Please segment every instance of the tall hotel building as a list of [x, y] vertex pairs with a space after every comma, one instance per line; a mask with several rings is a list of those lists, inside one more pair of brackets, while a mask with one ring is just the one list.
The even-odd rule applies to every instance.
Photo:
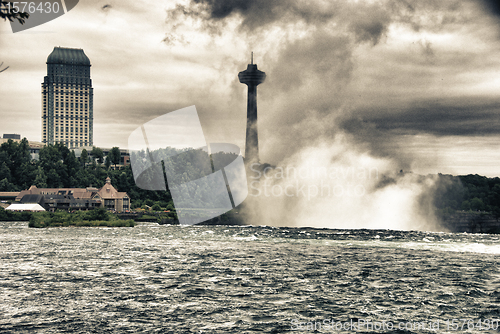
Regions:
[[48, 144], [61, 143], [69, 147], [93, 146], [93, 90], [90, 75], [90, 61], [82, 49], [55, 47], [53, 51], [47, 58], [47, 74], [42, 85], [43, 108], [42, 113], [42, 142]]

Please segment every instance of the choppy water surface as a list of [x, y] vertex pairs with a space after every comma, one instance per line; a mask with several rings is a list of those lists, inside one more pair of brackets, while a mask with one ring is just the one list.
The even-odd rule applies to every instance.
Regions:
[[[323, 325], [339, 322], [392, 322], [394, 329], [357, 328], [358, 332], [415, 333], [499, 332], [494, 326], [500, 317], [500, 236], [375, 230], [337, 230], [302, 228], [242, 227], [214, 226], [199, 227], [162, 226], [147, 224], [129, 228], [70, 228], [28, 229], [26, 223], [4, 223], [0, 225], [0, 332], [25, 333], [155, 333], [259, 333], [312, 332], [311, 325], [316, 324], [316, 332], [352, 332], [352, 328], [337, 331]], [[474, 327], [454, 329], [445, 325], [453, 319], [474, 319]], [[439, 329], [432, 330], [412, 328], [413, 324], [439, 321]], [[490, 328], [476, 326], [479, 319], [492, 320]], [[400, 322], [411, 325], [398, 329]]]

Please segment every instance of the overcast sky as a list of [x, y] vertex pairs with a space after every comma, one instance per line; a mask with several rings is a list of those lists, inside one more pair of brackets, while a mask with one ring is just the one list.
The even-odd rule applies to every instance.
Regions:
[[479, 174], [500, 177], [500, 10], [495, 3], [482, 0], [410, 0], [354, 1], [340, 0], [198, 0], [173, 1], [84, 0], [67, 14], [43, 25], [14, 34], [8, 22], [0, 22], [0, 61], [11, 68], [1, 74], [0, 107], [0, 133], [16, 133], [35, 141], [41, 141], [41, 84], [46, 73], [46, 59], [55, 46], [82, 48], [90, 59], [94, 93], [94, 145], [126, 148], [128, 136], [141, 124], [176, 109], [196, 104], [207, 141], [235, 143], [244, 149], [246, 118], [246, 87], [238, 82], [237, 73], [246, 69], [252, 50], [259, 69], [266, 72], [267, 80], [258, 88], [259, 138], [262, 161], [278, 164], [289, 156], [303, 149], [342, 139], [351, 150], [395, 161], [395, 167], [419, 173]]

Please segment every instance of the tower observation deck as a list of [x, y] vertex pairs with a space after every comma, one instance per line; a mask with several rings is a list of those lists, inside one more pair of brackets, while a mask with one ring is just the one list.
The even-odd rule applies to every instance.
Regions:
[[266, 75], [265, 73], [257, 69], [257, 65], [253, 63], [253, 52], [252, 54], [252, 59], [246, 70], [239, 73], [238, 76], [240, 82], [248, 86], [247, 117], [246, 137], [245, 154], [245, 163], [249, 166], [254, 163], [259, 163], [258, 140], [257, 115], [257, 86], [265, 81]]

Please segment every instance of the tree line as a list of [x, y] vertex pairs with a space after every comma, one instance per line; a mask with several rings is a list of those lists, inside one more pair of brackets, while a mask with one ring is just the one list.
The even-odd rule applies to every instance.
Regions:
[[485, 212], [493, 214], [496, 218], [500, 218], [500, 177], [490, 178], [475, 174], [456, 176], [438, 174], [437, 188], [434, 193], [434, 204], [440, 214], [445, 216], [457, 211], [464, 211]]
[[[95, 147], [90, 151], [83, 149], [80, 157], [76, 157], [75, 152], [62, 144], [48, 145], [40, 150], [38, 160], [32, 159], [28, 141], [25, 137], [20, 142], [9, 140], [0, 146], [0, 191], [20, 191], [28, 188], [33, 185], [39, 188], [83, 188], [90, 187], [101, 188], [105, 183], [106, 178], [110, 177], [113, 185], [119, 192], [127, 192], [132, 201], [131, 206], [135, 208], [147, 205], [159, 209], [174, 209], [172, 199], [169, 191], [152, 191], [141, 189], [136, 186], [130, 165], [116, 169], [116, 165], [120, 163], [120, 151], [118, 147], [113, 147], [106, 157], [100, 148]], [[110, 168], [111, 164], [115, 165], [115, 169]]]

